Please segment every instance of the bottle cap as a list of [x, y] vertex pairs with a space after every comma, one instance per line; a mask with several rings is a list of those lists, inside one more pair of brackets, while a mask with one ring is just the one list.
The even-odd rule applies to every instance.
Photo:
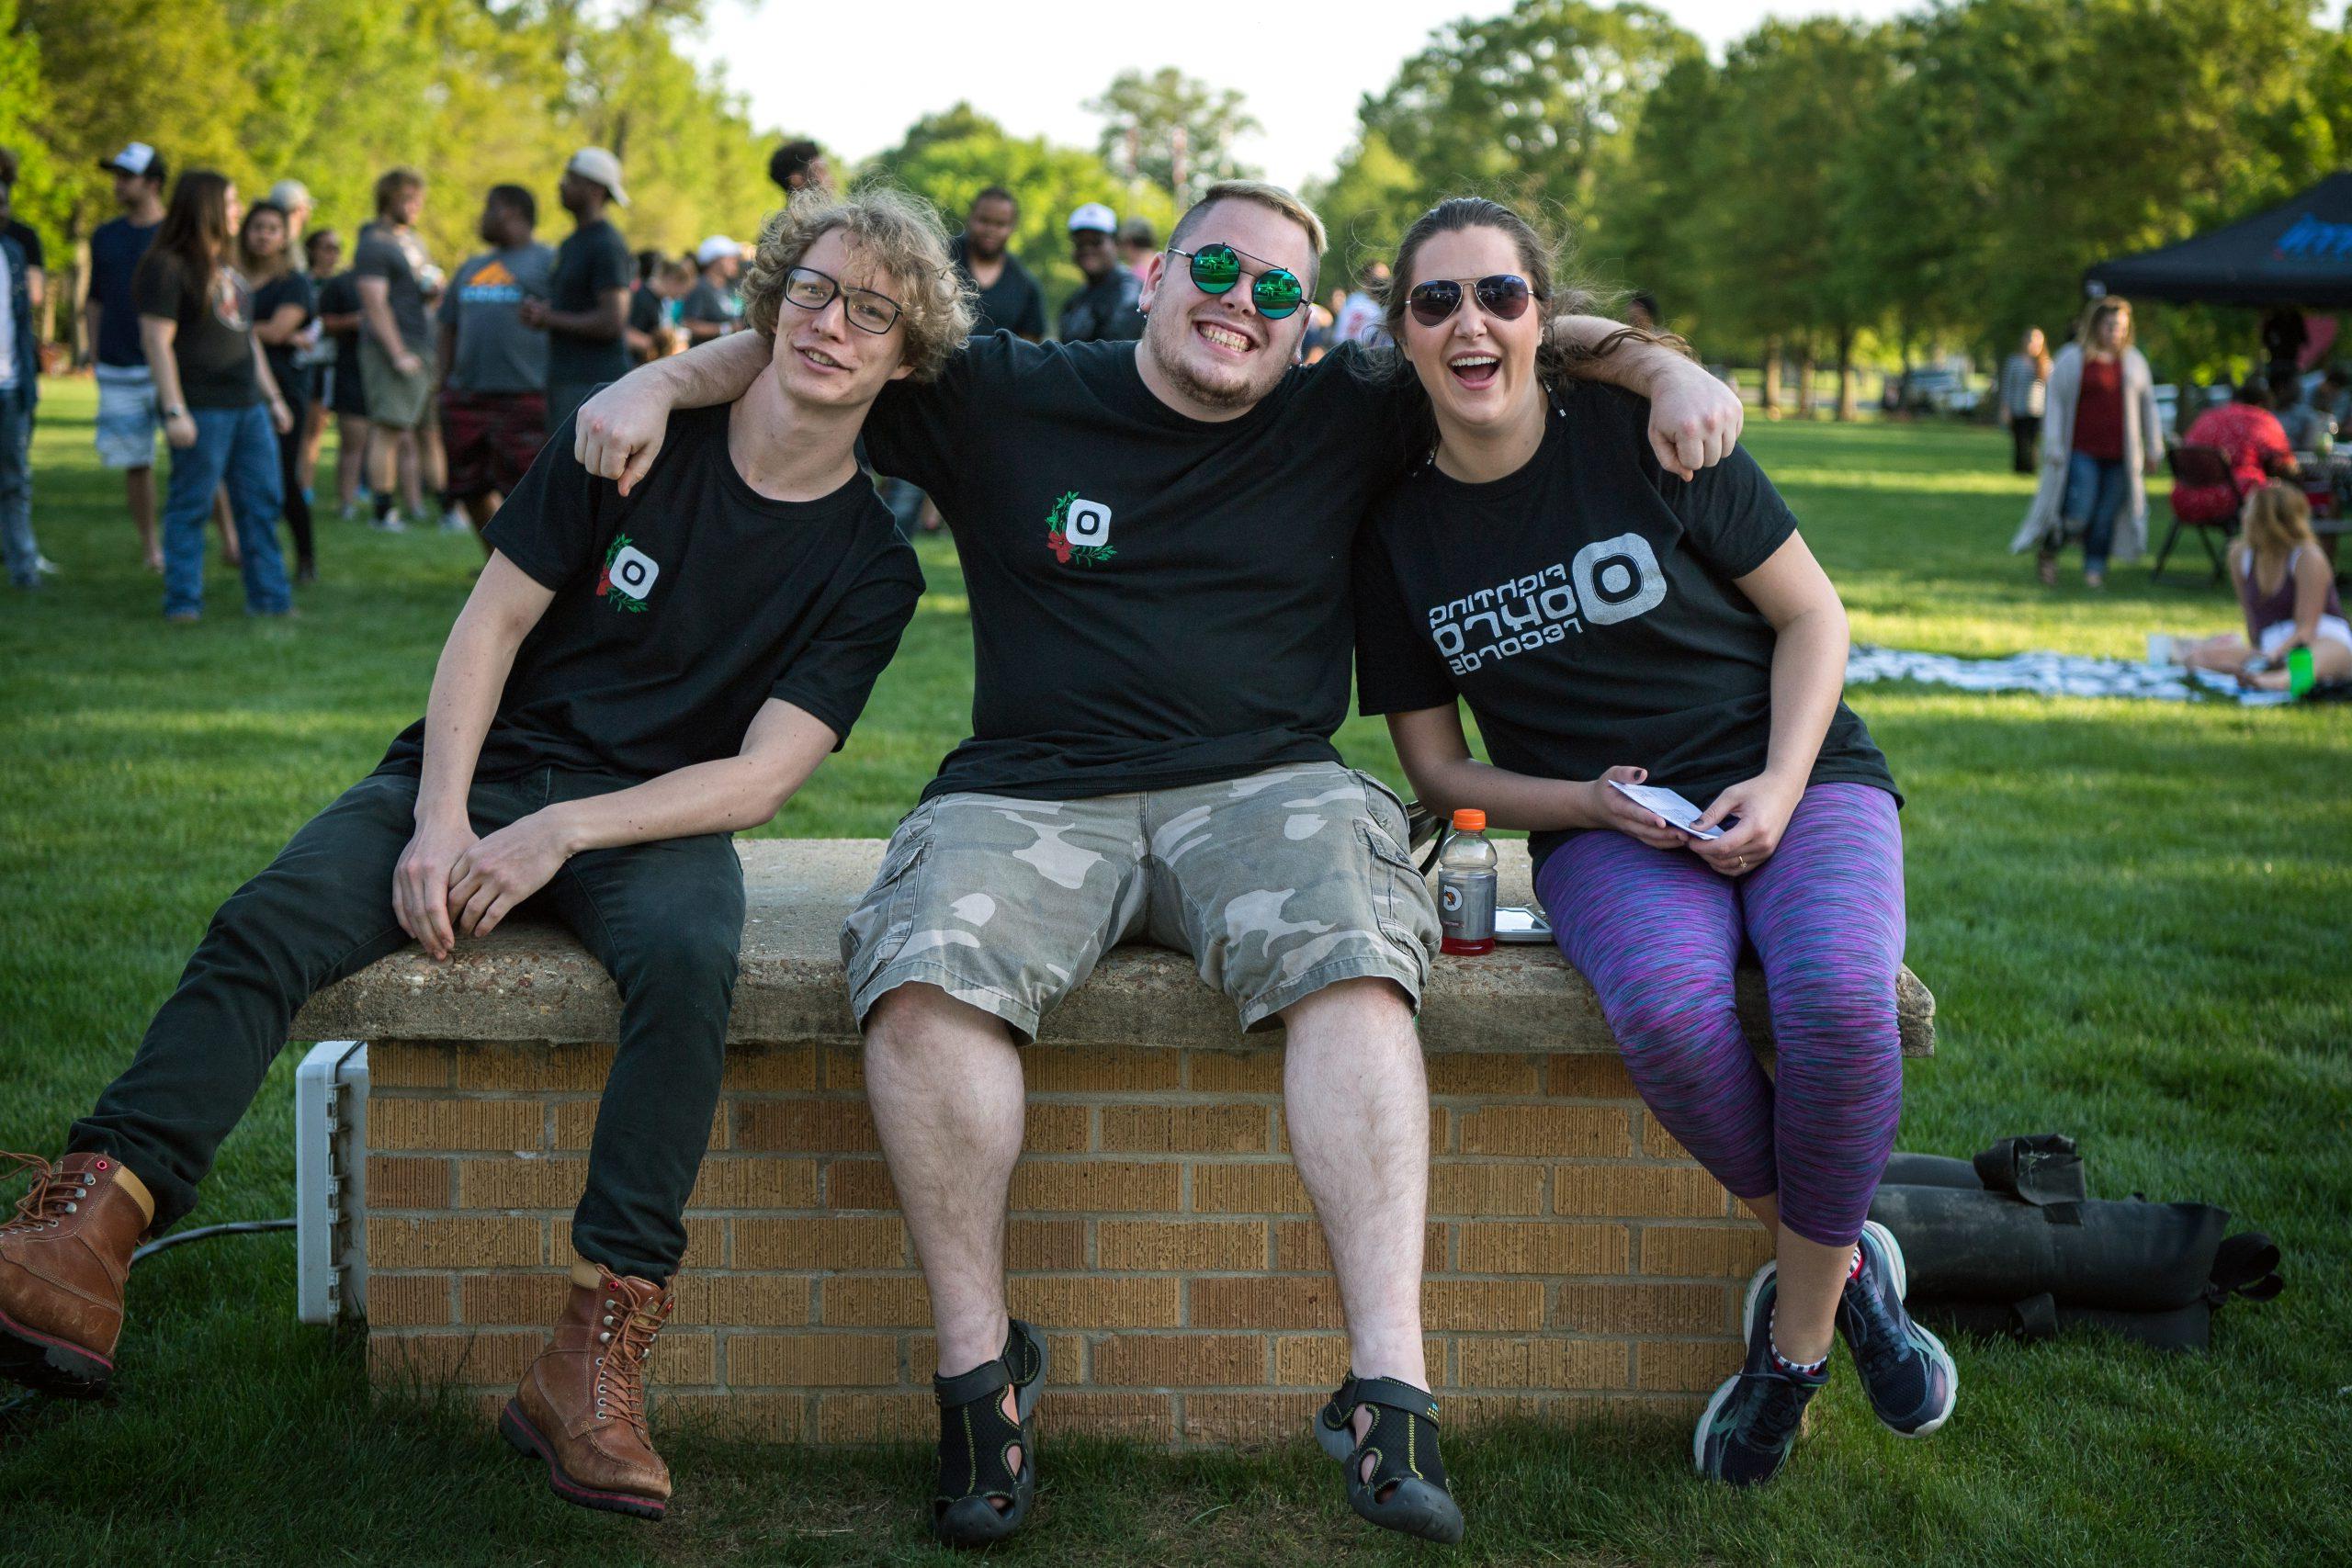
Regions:
[[1482, 808], [1458, 808], [1452, 815], [1452, 826], [1454, 830], [1465, 832], [1483, 832], [1487, 826], [1487, 816]]

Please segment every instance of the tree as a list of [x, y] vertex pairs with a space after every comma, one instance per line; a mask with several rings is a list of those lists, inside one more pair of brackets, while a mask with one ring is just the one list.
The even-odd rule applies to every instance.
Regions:
[[1547, 208], [1580, 227], [1595, 213], [1595, 190], [1621, 168], [1644, 100], [1675, 62], [1699, 54], [1698, 40], [1646, 4], [1626, 3], [1605, 8], [1578, 0], [1520, 0], [1501, 17], [1453, 22], [1439, 28], [1382, 94], [1363, 99], [1359, 122], [1412, 171], [1424, 206], [1449, 194], [1487, 193], [1528, 208]]
[[1323, 276], [1332, 283], [1359, 276], [1368, 262], [1393, 257], [1403, 231], [1421, 209], [1413, 170], [1399, 158], [1377, 131], [1365, 131], [1343, 157], [1336, 176], [1302, 193], [1326, 222], [1329, 247]]
[[1101, 96], [1081, 106], [1106, 121], [1096, 152], [1104, 164], [1157, 185], [1180, 209], [1208, 185], [1223, 179], [1256, 176], [1256, 172], [1234, 158], [1232, 142], [1262, 128], [1243, 107], [1244, 96], [1239, 91], [1217, 88], [1163, 66], [1148, 75], [1135, 70], [1122, 71]]

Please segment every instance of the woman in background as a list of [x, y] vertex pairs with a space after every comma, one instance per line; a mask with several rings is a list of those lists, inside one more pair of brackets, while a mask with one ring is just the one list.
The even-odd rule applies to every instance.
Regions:
[[296, 548], [296, 582], [307, 584], [316, 581], [315, 542], [306, 478], [300, 467], [302, 431], [309, 414], [308, 373], [297, 362], [306, 331], [317, 313], [311, 276], [290, 265], [288, 216], [284, 209], [268, 201], [259, 201], [247, 210], [239, 230], [239, 268], [253, 291], [253, 329], [292, 422], [277, 433], [282, 510]]
[[2288, 654], [2299, 647], [2312, 649], [2314, 681], [2324, 684], [2352, 680], [2352, 625], [2346, 622], [2330, 566], [2312, 529], [2309, 502], [2296, 486], [2273, 480], [2248, 492], [2241, 514], [2242, 535], [2230, 545], [2227, 558], [2245, 619], [2245, 634], [2225, 633], [2179, 648], [2176, 657], [2190, 666], [2237, 675], [2246, 685], [2281, 691], [2289, 686]]
[[2075, 341], [2057, 354], [2048, 379], [2041, 437], [2041, 480], [2034, 501], [2010, 546], [2012, 553], [2036, 548], [2038, 575], [2044, 585], [2055, 585], [2061, 551], [2077, 535], [2083, 541], [2085, 586], [2103, 589], [2110, 558], [2134, 559], [2144, 552], [2146, 526], [2145, 473], [2153, 472], [2163, 450], [2152, 372], [2143, 355], [2132, 344], [2132, 314], [2129, 301], [2110, 296], [2092, 302], [2083, 312]]
[[2003, 368], [1998, 388], [1999, 416], [2011, 433], [2013, 443], [2013, 470], [2020, 475], [2035, 472], [2048, 383], [2052, 364], [2041, 328], [2032, 326], [2026, 331], [2019, 350], [2009, 357]]

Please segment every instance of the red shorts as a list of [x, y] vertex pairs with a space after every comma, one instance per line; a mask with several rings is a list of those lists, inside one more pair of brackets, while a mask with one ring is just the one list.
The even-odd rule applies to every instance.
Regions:
[[442, 393], [441, 420], [447, 457], [449, 495], [456, 500], [470, 500], [494, 491], [502, 496], [512, 492], [547, 440], [546, 404], [541, 393], [475, 394], [446, 390]]

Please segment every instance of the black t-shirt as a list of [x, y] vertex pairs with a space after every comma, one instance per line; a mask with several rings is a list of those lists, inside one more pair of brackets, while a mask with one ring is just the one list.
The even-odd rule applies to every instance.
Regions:
[[[550, 309], [560, 313], [578, 314], [596, 310], [602, 296], [614, 289], [630, 288], [636, 277], [635, 263], [619, 231], [607, 220], [600, 218], [579, 228], [558, 247], [550, 285]], [[593, 385], [620, 378], [631, 367], [624, 334], [606, 340], [592, 340], [552, 330], [548, 334], [548, 378], [549, 388]]]
[[1034, 340], [1045, 336], [1046, 321], [1042, 292], [1034, 276], [1009, 250], [1004, 254], [1002, 269], [995, 284], [980, 289], [967, 263], [967, 238], [959, 233], [949, 245], [955, 265], [978, 291], [975, 338], [1001, 329]]
[[[508, 777], [543, 765], [641, 780], [737, 753], [760, 707], [772, 697], [797, 705], [846, 739], [924, 589], [919, 566], [863, 472], [819, 501], [790, 503], [762, 497], [739, 475], [728, 452], [729, 405], [679, 414], [655, 466], [627, 499], [576, 460], [570, 421], [551, 438], [484, 533], [490, 543], [556, 596], [518, 651], [476, 767], [477, 778]], [[382, 765], [413, 773], [422, 765], [423, 721], [395, 740]]]
[[[1356, 565], [1360, 708], [1368, 715], [1419, 710], [1467, 699], [1496, 766], [1544, 778], [1589, 781], [1616, 764], [1636, 766], [1703, 807], [1724, 788], [1762, 773], [1769, 751], [1773, 628], [1734, 581], [1758, 568], [1797, 530], [1795, 518], [1744, 447], [1688, 483], [1659, 468], [1646, 436], [1647, 401], [1594, 383], [1566, 385], [1537, 456], [1515, 474], [1484, 484], [1463, 484], [1426, 463], [1374, 504]], [[1856, 714], [1840, 703], [1810, 777], [1895, 788], [1885, 761]], [[1530, 851], [1539, 861], [1569, 834], [1535, 833]]]
[[1279, 763], [1336, 761], [1329, 737], [1345, 716], [1349, 688], [1351, 547], [1372, 496], [1398, 477], [1406, 458], [1398, 395], [1351, 373], [1353, 350], [1289, 372], [1263, 401], [1231, 422], [1196, 422], [1167, 407], [1142, 382], [1134, 343], [1034, 345], [1001, 333], [973, 339], [934, 383], [887, 386], [864, 429], [876, 468], [915, 483], [936, 499], [957, 540], [972, 613], [975, 649], [974, 734], [946, 759], [925, 795], [967, 789], [1042, 799], [1079, 798], [1236, 778]]
[[139, 314], [171, 320], [177, 324], [173, 351], [184, 400], [189, 408], [241, 409], [263, 400], [252, 355], [253, 300], [251, 291], [231, 266], [216, 266], [209, 290], [201, 288], [175, 254], [151, 249], [135, 275], [134, 292]]
[[28, 268], [45, 269], [44, 252], [39, 234], [28, 225], [17, 220], [12, 218], [0, 224], [0, 232], [16, 242], [23, 254], [24, 264]]
[[1138, 307], [1139, 284], [1134, 274], [1115, 265], [1102, 279], [1087, 284], [1062, 307], [1057, 324], [1057, 337], [1065, 343], [1140, 339], [1146, 321]]
[[[268, 321], [285, 304], [300, 305], [302, 312], [300, 324], [307, 325], [316, 313], [316, 297], [311, 279], [304, 273], [289, 270], [262, 285], [254, 294], [252, 311], [256, 323]], [[277, 345], [264, 344], [264, 353], [281, 395], [291, 404], [304, 400], [308, 378], [294, 363], [299, 345], [290, 342]]]
[[[319, 286], [316, 304], [320, 315], [351, 315], [360, 313], [362, 303], [357, 293], [356, 274], [348, 270], [327, 278]], [[338, 382], [356, 388], [360, 382], [359, 338], [364, 323], [333, 333], [336, 355], [334, 367]]]

